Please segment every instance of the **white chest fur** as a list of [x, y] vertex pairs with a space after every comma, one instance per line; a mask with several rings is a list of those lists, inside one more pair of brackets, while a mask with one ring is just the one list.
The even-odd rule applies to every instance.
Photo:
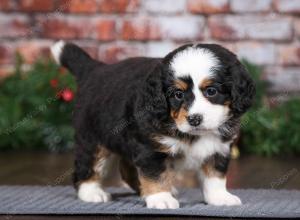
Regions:
[[169, 152], [173, 155], [183, 154], [184, 158], [181, 162], [179, 167], [187, 169], [199, 169], [204, 160], [215, 153], [219, 153], [223, 155], [228, 154], [230, 150], [230, 142], [224, 142], [215, 134], [211, 133], [207, 133], [202, 136], [196, 141], [191, 144], [188, 144], [177, 139], [172, 137], [165, 136], [158, 141], [165, 146], [169, 147]]

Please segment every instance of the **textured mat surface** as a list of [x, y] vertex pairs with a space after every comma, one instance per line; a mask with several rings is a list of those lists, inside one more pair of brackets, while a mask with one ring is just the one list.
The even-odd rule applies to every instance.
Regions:
[[113, 201], [101, 204], [85, 203], [77, 199], [74, 189], [69, 186], [57, 186], [53, 187], [41, 186], [0, 186], [0, 214], [66, 214], [70, 215], [83, 214], [131, 214], [142, 215], [140, 214], [155, 215], [171, 215], [229, 217], [263, 217], [267, 218], [300, 217], [300, 191], [292, 190], [293, 191], [283, 190], [233, 190], [232, 192], [240, 197], [243, 202], [243, 206], [227, 207], [219, 207], [203, 204], [200, 190], [196, 189], [185, 189], [181, 190], [178, 196], [181, 205], [181, 209], [171, 210], [155, 210], [145, 208], [145, 203], [130, 190], [118, 188], [111, 188], [107, 190], [113, 194]]

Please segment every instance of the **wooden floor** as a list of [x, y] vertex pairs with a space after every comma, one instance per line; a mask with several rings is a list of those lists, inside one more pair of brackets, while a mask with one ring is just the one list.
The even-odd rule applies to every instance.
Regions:
[[[0, 153], [0, 185], [62, 185], [71, 184], [71, 174], [73, 170], [73, 155], [69, 153], [65, 154], [33, 153], [27, 152], [25, 153], [20, 152], [16, 153]], [[228, 186], [231, 188], [263, 188], [286, 189], [300, 189], [300, 159], [295, 157], [268, 158], [253, 156], [247, 156], [231, 162], [228, 177]], [[126, 216], [0, 216], [0, 219], [11, 220], [15, 219], [22, 220], [37, 219], [41, 220], [50, 219], [123, 219], [137, 219], [154, 218], [145, 216], [134, 217]], [[197, 186], [198, 184], [194, 177], [193, 173], [188, 172], [179, 177], [178, 186]], [[155, 217], [155, 219], [183, 219], [178, 217]], [[189, 178], [183, 178], [183, 176], [189, 176]], [[196, 219], [190, 217], [187, 219]]]

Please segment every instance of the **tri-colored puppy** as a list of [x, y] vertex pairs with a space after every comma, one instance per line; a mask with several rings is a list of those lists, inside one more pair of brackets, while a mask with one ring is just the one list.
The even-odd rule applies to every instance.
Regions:
[[230, 148], [238, 132], [240, 117], [251, 105], [255, 89], [253, 83], [245, 69], [234, 54], [219, 45], [211, 44], [190, 44], [180, 47], [163, 58], [132, 58], [110, 65], [94, 60], [81, 49], [73, 44], [60, 41], [51, 48], [54, 57], [57, 62], [71, 71], [77, 79], [78, 89], [76, 104], [74, 111], [74, 125], [76, 132], [76, 155], [74, 181], [80, 199], [87, 202], [106, 202], [110, 200], [110, 195], [104, 191], [102, 184], [111, 173], [111, 165], [119, 162], [122, 178], [145, 199], [147, 207], [162, 209], [169, 208], [173, 209], [180, 207], [178, 202], [172, 193], [172, 182], [175, 172], [181, 169], [193, 169], [198, 172], [202, 185], [205, 202], [214, 205], [241, 205], [240, 199], [226, 190], [226, 173], [230, 157]]

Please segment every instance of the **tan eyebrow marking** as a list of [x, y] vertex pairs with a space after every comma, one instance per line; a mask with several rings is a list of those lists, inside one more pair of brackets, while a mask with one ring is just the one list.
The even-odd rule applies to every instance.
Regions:
[[204, 89], [208, 87], [213, 84], [213, 80], [207, 78], [205, 79], [201, 82], [199, 86], [200, 86], [201, 89]]
[[175, 80], [175, 86], [179, 89], [183, 90], [187, 90], [188, 86], [188, 84], [181, 80]]

